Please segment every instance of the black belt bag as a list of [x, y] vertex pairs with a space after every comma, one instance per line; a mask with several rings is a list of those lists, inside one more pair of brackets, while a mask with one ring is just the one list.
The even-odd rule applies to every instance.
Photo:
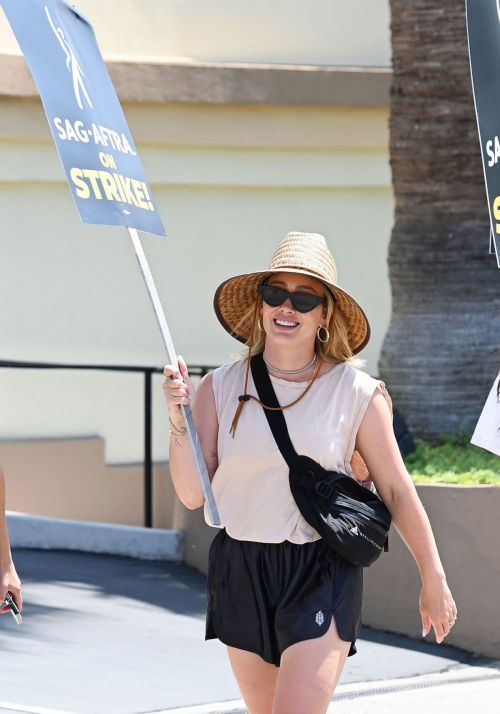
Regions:
[[[330, 547], [346, 560], [356, 565], [367, 567], [377, 559], [383, 550], [388, 551], [388, 534], [391, 524], [391, 514], [379, 496], [361, 485], [348, 475], [333, 471], [328, 471], [311, 458], [296, 453], [291, 442], [283, 411], [263, 409], [277, 445], [289, 468], [289, 481], [291, 492], [302, 516], [324, 539]], [[261, 353], [251, 358], [252, 375], [261, 402], [271, 407], [280, 407]]]

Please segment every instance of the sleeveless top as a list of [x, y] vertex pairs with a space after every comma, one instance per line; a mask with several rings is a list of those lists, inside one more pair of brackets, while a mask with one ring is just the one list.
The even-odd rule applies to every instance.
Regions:
[[[229, 431], [238, 402], [238, 397], [243, 391], [245, 360], [238, 360], [215, 369], [212, 374], [212, 383], [218, 420], [218, 467], [213, 477], [212, 487], [221, 521], [220, 528], [225, 527], [228, 534], [235, 539], [274, 543], [285, 541], [301, 544], [319, 539], [319, 534], [302, 517], [290, 491], [288, 477], [289, 469], [278, 449], [261, 405], [253, 400], [246, 401], [233, 439]], [[291, 439], [297, 453], [306, 455], [314, 459], [326, 469], [341, 472], [356, 479], [351, 463], [357, 431], [375, 389], [379, 386], [383, 389], [385, 384], [343, 361], [317, 378], [309, 391], [299, 403], [283, 412]], [[270, 375], [280, 405], [284, 406], [299, 397], [309, 382], [293, 382]], [[247, 393], [258, 396], [250, 371]], [[212, 525], [206, 502], [204, 512], [206, 524]], [[376, 493], [374, 482], [368, 481], [368, 488]]]

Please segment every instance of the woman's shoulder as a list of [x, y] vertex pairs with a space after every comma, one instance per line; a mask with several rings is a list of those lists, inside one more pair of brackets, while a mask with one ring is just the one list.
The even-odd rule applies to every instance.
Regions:
[[345, 363], [345, 373], [352, 388], [352, 391], [361, 402], [361, 404], [366, 404], [371, 398], [376, 391], [378, 389], [385, 399], [392, 415], [393, 411], [393, 406], [392, 399], [383, 380], [377, 377], [373, 377], [369, 373], [358, 367]]
[[213, 369], [212, 372], [216, 379], [225, 377], [230, 375], [239, 373], [243, 366], [245, 361], [238, 359], [233, 361], [227, 362]]
[[353, 365], [347, 362], [344, 363], [343, 375], [346, 380], [351, 384], [353, 389], [364, 391], [371, 391], [378, 385], [385, 385], [383, 381], [378, 378], [371, 376], [368, 372], [361, 368]]
[[215, 368], [211, 373], [211, 379], [215, 390], [222, 385], [230, 386], [236, 379], [239, 379], [244, 367], [244, 360], [239, 359], [237, 360], [225, 363]]

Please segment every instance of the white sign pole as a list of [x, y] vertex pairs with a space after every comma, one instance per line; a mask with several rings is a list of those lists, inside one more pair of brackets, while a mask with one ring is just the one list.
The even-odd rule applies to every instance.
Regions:
[[[127, 228], [130, 235], [141, 270], [154, 310], [171, 364], [178, 365], [178, 359], [152, 274], [141, 244], [137, 229]], [[184, 417], [199, 476], [209, 511], [211, 520], [214, 526], [220, 525], [220, 520], [205, 462], [203, 456], [191, 409], [188, 405], [180, 405]]]

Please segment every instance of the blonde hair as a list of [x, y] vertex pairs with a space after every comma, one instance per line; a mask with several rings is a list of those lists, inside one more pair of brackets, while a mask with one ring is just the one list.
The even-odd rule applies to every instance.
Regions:
[[[327, 360], [340, 361], [345, 362], [356, 368], [362, 368], [367, 364], [365, 360], [354, 355], [350, 347], [344, 318], [340, 310], [335, 308], [334, 298], [331, 291], [319, 280], [322, 287], [326, 301], [326, 325], [330, 336], [328, 342], [323, 343], [315, 337], [314, 350], [318, 357]], [[241, 319], [235, 327], [236, 332], [251, 335], [246, 344], [247, 348], [243, 351], [239, 352], [233, 355], [239, 359], [244, 359], [264, 351], [266, 335], [257, 322], [256, 330], [252, 330], [256, 306], [254, 304], [243, 314]], [[257, 295], [256, 299], [259, 309], [263, 300]]]

